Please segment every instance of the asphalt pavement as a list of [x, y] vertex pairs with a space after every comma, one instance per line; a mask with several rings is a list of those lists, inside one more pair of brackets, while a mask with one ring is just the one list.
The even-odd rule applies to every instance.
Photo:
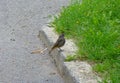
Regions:
[[51, 15], [54, 15], [59, 12], [61, 7], [66, 5], [68, 4], [68, 0], [0, 0], [0, 83], [64, 83], [62, 78], [57, 71], [56, 66], [55, 68], [54, 62], [48, 54], [48, 51], [47, 51], [42, 54], [31, 54], [31, 50], [32, 51], [36, 49], [42, 49], [47, 48], [44, 46], [44, 42], [43, 42], [37, 38], [38, 33], [42, 26], [48, 24], [48, 23], [50, 19]]

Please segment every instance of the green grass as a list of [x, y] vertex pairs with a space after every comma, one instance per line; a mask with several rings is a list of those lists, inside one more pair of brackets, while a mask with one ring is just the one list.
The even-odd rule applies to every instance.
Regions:
[[[77, 54], [76, 52], [76, 57], [78, 57], [78, 59], [86, 58], [86, 60], [93, 61], [96, 63], [93, 66], [94, 71], [98, 72], [99, 75], [104, 78], [103, 81], [105, 83], [109, 82], [108, 81], [108, 80], [112, 82], [110, 83], [119, 83], [120, 81], [120, 0], [83, 0], [81, 5], [79, 2], [77, 2], [75, 3], [63, 8], [61, 12], [58, 17], [55, 17], [55, 19], [52, 23], [52, 24], [55, 28], [55, 30], [59, 33], [64, 32], [67, 38], [71, 38], [75, 40], [75, 42], [78, 47], [79, 48]], [[69, 57], [68, 61], [73, 59], [70, 57]]]

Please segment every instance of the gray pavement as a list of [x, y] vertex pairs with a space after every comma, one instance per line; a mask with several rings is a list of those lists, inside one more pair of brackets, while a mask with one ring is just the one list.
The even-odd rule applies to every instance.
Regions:
[[54, 64], [51, 58], [48, 54], [48, 51], [47, 51], [43, 54], [30, 54], [32, 50], [38, 49], [38, 48], [42, 49], [45, 48], [45, 47], [42, 41], [40, 41], [37, 37], [38, 33], [42, 26], [43, 25], [48, 23], [50, 15], [53, 15], [59, 12], [61, 7], [67, 4], [68, 2], [68, 0], [0, 0], [0, 83], [63, 83], [63, 79], [62, 78], [58, 73]]

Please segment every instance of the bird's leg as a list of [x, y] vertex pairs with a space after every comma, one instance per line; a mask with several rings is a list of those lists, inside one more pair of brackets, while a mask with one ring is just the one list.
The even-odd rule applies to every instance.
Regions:
[[59, 51], [63, 51], [60, 47], [59, 50]]

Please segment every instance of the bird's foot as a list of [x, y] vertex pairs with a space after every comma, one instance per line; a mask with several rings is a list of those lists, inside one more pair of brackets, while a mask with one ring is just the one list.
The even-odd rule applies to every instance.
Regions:
[[59, 52], [65, 51], [63, 49], [59, 48]]

